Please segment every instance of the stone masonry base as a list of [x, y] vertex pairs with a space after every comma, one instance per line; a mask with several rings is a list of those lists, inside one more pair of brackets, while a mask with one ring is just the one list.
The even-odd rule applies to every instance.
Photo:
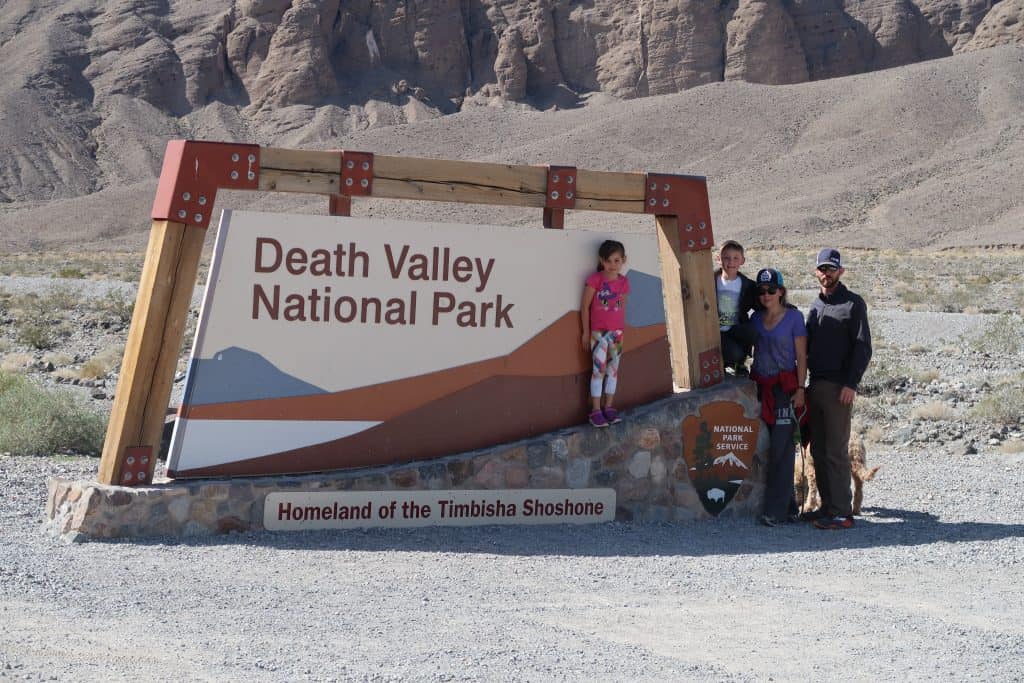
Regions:
[[[393, 490], [614, 488], [617, 495], [617, 520], [685, 522], [710, 518], [691, 482], [683, 455], [682, 421], [710, 402], [725, 401], [741, 404], [745, 418], [758, 419], [759, 409], [752, 381], [731, 380], [710, 389], [684, 392], [623, 413], [624, 422], [602, 430], [586, 424], [509, 444], [424, 462], [305, 475], [213, 480], [174, 480], [139, 488], [103, 485], [89, 481], [49, 480], [46, 510], [46, 530], [68, 541], [121, 537], [194, 536], [263, 529], [264, 500], [269, 493], [280, 491], [382, 491]], [[720, 516], [756, 516], [763, 496], [764, 462], [767, 452], [767, 429], [761, 428], [748, 476]]]

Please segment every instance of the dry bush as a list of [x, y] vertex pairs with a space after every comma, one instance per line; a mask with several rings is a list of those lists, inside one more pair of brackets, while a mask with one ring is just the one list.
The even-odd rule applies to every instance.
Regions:
[[912, 344], [908, 349], [908, 353], [916, 355], [927, 353], [929, 349], [925, 346], [920, 344]]
[[924, 384], [929, 384], [940, 377], [939, 371], [935, 369], [929, 369], [925, 370], [916, 370], [912, 371], [910, 377], [915, 383]]
[[993, 393], [985, 397], [974, 406], [970, 413], [972, 417], [996, 424], [1011, 426], [1019, 424], [1024, 417], [1024, 387], [1022, 383], [1023, 377], [1018, 377], [1017, 381], [997, 388]]
[[51, 352], [43, 355], [42, 360], [45, 363], [49, 363], [57, 367], [69, 365], [74, 361], [73, 357], [66, 353], [58, 352]]
[[51, 455], [58, 452], [72, 452], [98, 455], [102, 446], [106, 421], [105, 417], [92, 411], [85, 401], [65, 391], [48, 391], [36, 386], [23, 377], [0, 372], [0, 452], [8, 452], [17, 455]]
[[941, 401], [932, 401], [915, 407], [911, 410], [910, 417], [915, 420], [934, 421], [949, 420], [955, 418], [957, 414], [955, 410], [949, 405]]
[[118, 347], [108, 347], [85, 362], [80, 369], [78, 375], [82, 379], [96, 379], [107, 376], [110, 372], [118, 367], [123, 357], [123, 347]]
[[11, 349], [12, 345], [8, 339], [0, 337], [0, 353], [6, 353]]
[[0, 363], [0, 371], [7, 372], [24, 372], [27, 367], [32, 363], [34, 359], [32, 355], [25, 353], [12, 353], [4, 356]]

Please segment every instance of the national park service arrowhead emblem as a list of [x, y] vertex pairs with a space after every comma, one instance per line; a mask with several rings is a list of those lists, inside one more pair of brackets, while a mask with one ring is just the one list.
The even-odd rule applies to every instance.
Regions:
[[742, 404], [725, 401], [717, 401], [701, 407], [700, 414], [687, 417], [682, 421], [683, 452], [690, 480], [697, 492], [703, 507], [711, 514], [717, 516], [731, 501], [749, 474], [757, 446], [760, 420], [745, 417]]

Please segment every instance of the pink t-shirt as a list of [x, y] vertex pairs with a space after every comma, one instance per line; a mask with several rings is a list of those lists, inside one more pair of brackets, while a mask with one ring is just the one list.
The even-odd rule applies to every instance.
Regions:
[[625, 311], [626, 297], [630, 292], [630, 286], [628, 278], [624, 275], [619, 275], [617, 279], [609, 281], [605, 280], [602, 272], [598, 271], [587, 278], [586, 285], [594, 289], [595, 294], [590, 307], [590, 322], [592, 331], [624, 330], [625, 324]]

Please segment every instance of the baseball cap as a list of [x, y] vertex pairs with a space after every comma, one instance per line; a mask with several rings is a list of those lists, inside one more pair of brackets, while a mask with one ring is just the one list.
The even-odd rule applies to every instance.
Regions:
[[819, 267], [823, 265], [831, 265], [837, 268], [842, 267], [841, 260], [841, 256], [838, 250], [831, 248], [823, 248], [818, 254], [816, 267]]
[[784, 287], [784, 281], [781, 272], [775, 269], [767, 268], [761, 270], [757, 273], [756, 280], [757, 285], [766, 285], [780, 287]]

